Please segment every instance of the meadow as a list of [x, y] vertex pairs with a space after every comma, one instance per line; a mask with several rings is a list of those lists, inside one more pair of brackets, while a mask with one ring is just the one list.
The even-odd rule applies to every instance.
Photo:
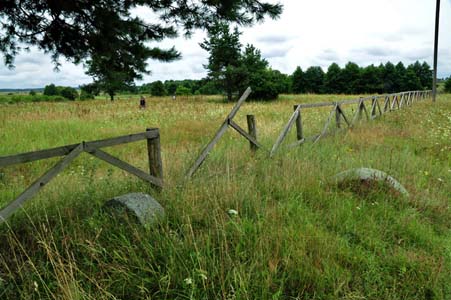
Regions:
[[[363, 121], [350, 130], [339, 132], [314, 144], [306, 144], [296, 149], [282, 149], [270, 160], [266, 151], [250, 152], [248, 142], [230, 129], [190, 181], [183, 180], [185, 173], [234, 105], [222, 102], [221, 97], [148, 98], [145, 111], [138, 108], [138, 96], [119, 96], [115, 102], [103, 99], [89, 101], [0, 104], [0, 156], [134, 133], [153, 127], [160, 128], [165, 188], [159, 193], [138, 179], [86, 154], [82, 155], [0, 228], [0, 299], [450, 299], [451, 292], [451, 95], [441, 94], [436, 104], [426, 101], [385, 115], [374, 121]], [[246, 129], [246, 114], [254, 114], [257, 122], [258, 140], [269, 150], [298, 103], [345, 100], [356, 96], [330, 95], [282, 95], [277, 102], [246, 102], [234, 120]], [[102, 204], [112, 197], [129, 192], [151, 193], [165, 208], [167, 217], [155, 226], [146, 229], [136, 224], [120, 222], [101, 211]], [[331, 179], [336, 173], [355, 167], [368, 167], [382, 170], [398, 179], [411, 194], [407, 199], [378, 189], [364, 195], [337, 188]], [[0, 206], [5, 205], [59, 159], [51, 159], [0, 169]], [[105, 149], [111, 153], [145, 170], [147, 163], [146, 144], [139, 142]], [[305, 111], [303, 118], [307, 135], [318, 134], [331, 108]], [[228, 215], [230, 209], [236, 210], [238, 215]], [[294, 129], [288, 140], [295, 141]]]

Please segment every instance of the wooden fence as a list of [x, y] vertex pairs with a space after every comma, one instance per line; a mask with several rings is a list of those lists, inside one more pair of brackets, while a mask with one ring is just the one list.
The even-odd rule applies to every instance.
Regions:
[[205, 160], [210, 152], [214, 146], [221, 138], [227, 130], [230, 127], [237, 131], [239, 134], [249, 141], [251, 150], [255, 151], [258, 149], [263, 147], [257, 140], [257, 132], [255, 119], [254, 115], [247, 115], [248, 132], [241, 127], [236, 123], [233, 120], [242, 105], [250, 94], [252, 89], [249, 86], [240, 98], [217, 131], [214, 136], [211, 140], [203, 149], [193, 164], [189, 169], [186, 175], [187, 179], [191, 178]]
[[[8, 217], [21, 207], [26, 201], [30, 199], [44, 186], [67, 166], [77, 157], [84, 152], [88, 153], [106, 162], [132, 174], [146, 181], [155, 187], [159, 189], [163, 187], [163, 168], [161, 159], [160, 138], [159, 129], [153, 128], [140, 133], [101, 140], [79, 143], [50, 149], [0, 157], [0, 167], [4, 167], [12, 165], [30, 162], [60, 156], [65, 156], [43, 175], [30, 185], [27, 189], [0, 211], [0, 224], [4, 222]], [[109, 154], [101, 149], [107, 147], [139, 141], [142, 140], [147, 140], [147, 148], [149, 164], [149, 174]]]
[[[0, 157], [0, 167], [29, 162], [60, 156], [66, 156], [33, 183], [21, 194], [0, 211], [0, 224], [32, 197], [45, 185], [68, 165], [72, 161], [82, 153], [86, 152], [106, 162], [124, 170], [146, 181], [158, 189], [163, 188], [163, 169], [161, 155], [159, 129], [153, 128], [141, 133], [94, 141], [75, 144], [44, 150], [9, 156]], [[340, 129], [343, 125], [342, 120], [348, 128], [353, 126], [364, 114], [368, 120], [374, 119], [387, 112], [400, 109], [411, 105], [415, 102], [432, 97], [432, 91], [412, 91], [393, 94], [373, 96], [359, 99], [330, 102], [299, 104], [294, 106], [294, 111], [269, 153], [270, 157], [274, 156], [287, 136], [291, 128], [296, 124], [296, 133], [297, 141], [289, 146], [290, 148], [299, 146], [308, 141], [318, 142], [321, 138], [328, 134], [328, 129], [334, 118], [336, 127]], [[247, 115], [248, 132], [233, 121], [240, 108], [251, 92], [251, 88], [248, 88], [229, 113], [211, 140], [202, 150], [198, 157], [185, 175], [187, 179], [191, 178], [205, 160], [212, 149], [230, 127], [236, 131], [243, 137], [249, 141], [251, 150], [265, 149], [257, 140], [257, 129], [254, 115]], [[150, 173], [149, 174], [101, 150], [106, 147], [139, 141], [146, 139]], [[322, 131], [318, 134], [308, 137], [304, 137], [304, 125], [302, 119], [302, 111], [307, 108], [332, 107]], [[343, 110], [343, 106], [357, 104], [356, 112], [352, 119], [348, 118]], [[371, 102], [369, 110], [366, 106], [367, 102]]]
[[[308, 141], [318, 142], [321, 138], [328, 134], [328, 129], [335, 115], [336, 128], [342, 128], [342, 120], [346, 124], [348, 128], [353, 126], [357, 120], [361, 118], [364, 112], [367, 119], [371, 120], [383, 115], [384, 113], [403, 108], [405, 106], [410, 106], [415, 102], [432, 97], [432, 91], [427, 91], [411, 91], [392, 94], [373, 96], [364, 98], [334, 102], [329, 102], [302, 104], [295, 105], [293, 113], [278, 137], [270, 152], [270, 157], [274, 156], [287, 136], [291, 128], [296, 124], [296, 133], [297, 141], [287, 146], [289, 148], [297, 147]], [[304, 127], [302, 119], [302, 111], [309, 108], [318, 108], [321, 107], [332, 107], [322, 131], [318, 134], [308, 137], [304, 137]], [[343, 108], [346, 105], [353, 105], [357, 104], [356, 112], [352, 119], [345, 115]], [[369, 112], [366, 106], [366, 102], [371, 102]], [[383, 98], [383, 108], [381, 104]]]

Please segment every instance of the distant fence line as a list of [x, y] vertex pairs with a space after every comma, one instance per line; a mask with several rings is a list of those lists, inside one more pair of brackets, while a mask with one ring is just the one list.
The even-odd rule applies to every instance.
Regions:
[[[342, 128], [342, 119], [349, 128], [353, 126], [357, 120], [361, 119], [363, 112], [369, 121], [383, 115], [384, 113], [400, 109], [405, 106], [410, 106], [415, 102], [431, 98], [432, 94], [431, 90], [425, 91], [410, 91], [391, 94], [372, 96], [364, 98], [334, 102], [311, 103], [295, 105], [293, 113], [278, 137], [270, 152], [270, 157], [274, 156], [277, 151], [286, 137], [291, 128], [296, 124], [297, 142], [288, 146], [289, 148], [296, 147], [306, 142], [311, 141], [315, 143], [327, 134], [327, 130], [332, 121], [334, 114], [337, 128]], [[304, 128], [302, 120], [302, 110], [310, 108], [318, 108], [321, 107], [332, 107], [329, 115], [321, 133], [308, 137], [304, 137]], [[356, 112], [352, 119], [348, 118], [342, 108], [345, 105], [351, 105], [357, 104]], [[365, 103], [371, 101], [371, 108], [369, 114]], [[379, 102], [383, 98], [383, 109]]]
[[[371, 96], [363, 98], [333, 102], [309, 103], [295, 105], [293, 113], [286, 124], [269, 152], [270, 157], [274, 156], [287, 136], [291, 128], [296, 124], [296, 133], [297, 141], [287, 147], [291, 148], [299, 146], [309, 141], [317, 142], [326, 135], [334, 115], [337, 128], [342, 128], [342, 119], [349, 128], [353, 126], [357, 120], [361, 119], [363, 112], [368, 119], [374, 119], [382, 115], [386, 112], [400, 109], [405, 106], [409, 106], [413, 103], [417, 101], [426, 99], [432, 97], [432, 91], [428, 90], [425, 91], [410, 91], [383, 95]], [[236, 130], [240, 134], [244, 137], [249, 140], [252, 152], [261, 149], [266, 150], [257, 140], [257, 135], [256, 124], [254, 115], [247, 115], [248, 127], [248, 132], [237, 125], [233, 120], [239, 109], [251, 92], [250, 86], [244, 93], [236, 104], [214, 136], [210, 141], [203, 149], [194, 163], [189, 169], [186, 175], [187, 179], [191, 178], [205, 160], [209, 153], [224, 134], [229, 126]], [[302, 118], [302, 110], [310, 108], [319, 108], [322, 107], [333, 107], [321, 132], [311, 137], [304, 137], [304, 128]], [[352, 119], [348, 118], [342, 108], [345, 105], [358, 104], [356, 113]], [[371, 100], [371, 108], [369, 113], [365, 103]], [[379, 101], [384, 98], [383, 108], [381, 108]]]

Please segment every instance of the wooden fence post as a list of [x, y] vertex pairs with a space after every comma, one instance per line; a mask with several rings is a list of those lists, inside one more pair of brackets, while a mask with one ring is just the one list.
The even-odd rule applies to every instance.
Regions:
[[[301, 110], [299, 107], [299, 113], [297, 118], [296, 119], [296, 129], [297, 139], [298, 141], [303, 140], [304, 136], [303, 135], [302, 121]], [[294, 111], [296, 111], [298, 109], [298, 105], [295, 105], [294, 107]]]
[[[161, 156], [161, 151], [160, 138], [159, 129], [157, 137], [151, 138], [152, 139], [147, 139], [147, 145], [148, 153], [149, 167], [150, 175], [159, 178], [163, 181], [163, 166]], [[151, 131], [156, 129], [146, 129], [146, 131]]]
[[340, 110], [338, 105], [336, 105], [335, 108], [335, 114], [336, 124], [337, 128], [341, 128], [341, 119]]
[[[246, 118], [247, 116], [248, 131], [250, 136], [252, 136], [256, 141], [257, 139], [257, 133], [255, 117], [254, 115], [247, 115]], [[252, 152], [256, 152], [256, 151], [258, 148], [254, 143], [250, 142], [250, 148]]]

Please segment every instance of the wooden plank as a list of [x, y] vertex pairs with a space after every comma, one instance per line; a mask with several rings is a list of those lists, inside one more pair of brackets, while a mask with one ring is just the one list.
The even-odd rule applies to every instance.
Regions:
[[227, 117], [227, 119], [233, 119], [237, 113], [241, 106], [245, 101], [248, 97], [252, 91], [250, 87], [248, 87], [235, 105]]
[[404, 104], [405, 100], [405, 95], [407, 94], [403, 93], [401, 97], [400, 102], [398, 104], [398, 109], [402, 108]]
[[372, 100], [371, 112], [370, 113], [371, 119], [377, 118], [376, 117], [376, 105], [377, 101], [376, 97], [373, 97]]
[[223, 123], [216, 133], [211, 141], [204, 147], [199, 156], [191, 167], [188, 171], [186, 175], [187, 178], [189, 178], [193, 176], [193, 175], [201, 165], [204, 161], [214, 146], [220, 139], [224, 134], [228, 128], [228, 120], [227, 120], [223, 122]]
[[249, 134], [235, 122], [231, 120], [229, 120], [229, 125], [234, 129], [256, 147], [261, 148], [262, 148], [262, 146], [254, 137]]
[[85, 142], [85, 147], [86, 151], [94, 150], [95, 149], [113, 146], [117, 145], [122, 144], [130, 143], [146, 139], [150, 139], [155, 138], [159, 136], [159, 129], [153, 128], [145, 132], [134, 134], [100, 140], [95, 141]]
[[[299, 113], [297, 118], [296, 119], [296, 134], [297, 140], [303, 140], [303, 135], [302, 118], [302, 112], [300, 106], [299, 109]], [[298, 105], [295, 105], [293, 109], [294, 109], [295, 112], [298, 108]]]
[[159, 178], [152, 176], [141, 170], [123, 161], [118, 158], [111, 155], [99, 149], [95, 149], [88, 152], [88, 153], [123, 170], [140, 178], [146, 181], [159, 188], [163, 188], [163, 181]]
[[288, 122], [277, 139], [271, 150], [270, 155], [270, 157], [273, 157], [275, 153], [285, 138], [291, 128], [294, 124], [299, 114], [299, 110], [301, 109], [301, 106], [299, 105], [290, 118]]
[[[150, 175], [160, 179], [163, 181], [163, 165], [161, 155], [160, 135], [156, 136], [158, 137], [147, 139], [148, 160], [149, 164], [149, 173]], [[147, 131], [153, 130], [151, 129], [147, 129]]]
[[[249, 136], [251, 136], [256, 142], [257, 140], [257, 132], [255, 116], [253, 115], [246, 115]], [[254, 152], [259, 148], [254, 142], [250, 141], [250, 148], [252, 152]]]
[[384, 112], [387, 112], [389, 106], [390, 100], [390, 96], [387, 95], [384, 102]]
[[335, 109], [335, 116], [336, 124], [337, 128], [341, 128], [341, 118], [339, 106], [340, 105], [336, 104]]
[[186, 178], [191, 178], [204, 161], [214, 146], [224, 134], [228, 128], [229, 122], [234, 118], [241, 106], [247, 98], [252, 91], [249, 86], [246, 90], [232, 109], [228, 115], [226, 119], [216, 133], [210, 142], [204, 147], [199, 156], [191, 167], [186, 174]]
[[334, 107], [331, 111], [328, 118], [322, 131], [317, 137], [314, 141], [314, 143], [317, 143], [320, 139], [322, 137], [326, 134], [327, 130], [332, 119], [332, 116], [336, 110], [336, 107]]
[[18, 209], [27, 201], [32, 197], [43, 187], [60, 172], [81, 153], [83, 152], [84, 148], [84, 144], [78, 144], [71, 152], [57, 163], [49, 170], [32, 184], [21, 194], [13, 201], [0, 211], [0, 223], [4, 222], [6, 219]]
[[322, 102], [318, 103], [313, 103], [297, 104], [300, 108], [314, 108], [323, 107], [334, 106], [334, 102]]
[[291, 144], [286, 147], [288, 148], [295, 148], [305, 143], [307, 140], [303, 138], [304, 139], [299, 140], [294, 143]]
[[351, 123], [349, 122], [340, 105], [337, 105], [337, 108], [339, 112], [345, 121], [349, 128], [350, 126], [351, 128]]
[[[76, 148], [80, 144], [73, 144], [44, 150], [36, 151], [13, 155], [0, 157], [0, 167], [3, 167], [15, 164], [24, 163], [45, 159], [54, 157], [59, 156], [67, 155]], [[155, 137], [159, 134], [157, 129], [152, 129], [151, 131], [147, 132], [128, 135], [119, 137], [111, 138], [95, 141], [85, 142], [86, 149], [94, 149], [102, 147], [114, 146], [115, 145], [133, 142], [149, 138]]]
[[376, 99], [376, 104], [379, 111], [379, 113], [380, 117], [383, 113], [381, 109], [380, 105], [378, 101], [378, 99]]

